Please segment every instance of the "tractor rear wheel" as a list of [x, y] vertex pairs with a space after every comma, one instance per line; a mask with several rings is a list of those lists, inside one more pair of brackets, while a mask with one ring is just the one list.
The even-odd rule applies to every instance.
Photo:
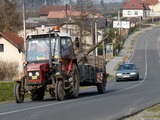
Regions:
[[25, 92], [21, 91], [21, 84], [20, 83], [16, 83], [14, 86], [14, 95], [16, 103], [23, 103], [24, 101], [24, 93]]
[[64, 86], [62, 81], [61, 80], [57, 80], [56, 82], [55, 95], [57, 101], [62, 101], [64, 98]]
[[72, 64], [72, 68], [70, 74], [69, 73], [68, 86], [69, 87], [66, 91], [66, 93], [67, 97], [74, 98], [78, 97], [79, 93], [79, 82], [80, 82], [79, 78], [79, 74], [77, 66], [74, 64]]

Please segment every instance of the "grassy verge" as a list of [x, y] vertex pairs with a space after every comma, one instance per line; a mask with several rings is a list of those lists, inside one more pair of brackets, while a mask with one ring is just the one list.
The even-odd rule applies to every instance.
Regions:
[[0, 82], [0, 102], [9, 101], [13, 101], [14, 99], [13, 93], [13, 89], [15, 82]]

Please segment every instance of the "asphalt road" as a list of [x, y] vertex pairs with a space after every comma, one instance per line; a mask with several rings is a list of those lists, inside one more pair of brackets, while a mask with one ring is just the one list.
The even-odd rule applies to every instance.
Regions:
[[140, 80], [138, 81], [116, 82], [114, 79], [108, 82], [106, 89], [106, 93], [99, 95], [97, 91], [96, 87], [93, 87], [81, 90], [79, 98], [75, 99], [65, 99], [64, 101], [58, 102], [53, 98], [46, 98], [42, 101], [33, 102], [29, 100], [24, 102], [23, 104], [9, 103], [4, 103], [0, 104], [0, 120], [114, 120], [122, 118], [124, 116], [129, 115], [145, 108], [160, 101], [160, 59], [159, 53], [160, 49], [159, 50], [160, 40], [160, 28], [157, 28], [147, 31], [138, 37], [135, 48], [136, 48], [131, 58], [131, 62], [134, 62], [139, 67], [140, 75]]

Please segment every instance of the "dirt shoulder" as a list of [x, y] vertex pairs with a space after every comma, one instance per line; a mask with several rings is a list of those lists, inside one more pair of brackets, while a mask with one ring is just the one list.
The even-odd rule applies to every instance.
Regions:
[[160, 104], [156, 104], [158, 105], [155, 105], [145, 110], [134, 115], [124, 119], [122, 120], [160, 120]]

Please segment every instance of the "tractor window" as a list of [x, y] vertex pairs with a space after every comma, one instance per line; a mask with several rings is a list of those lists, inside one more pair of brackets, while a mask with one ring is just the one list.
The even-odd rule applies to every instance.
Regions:
[[[42, 60], [48, 60], [49, 58], [49, 39], [47, 38], [36, 38], [34, 39], [30, 39], [28, 42], [28, 47], [26, 53], [27, 51], [27, 61], [31, 61]], [[60, 57], [56, 55], [58, 54], [58, 40], [54, 38], [51, 38], [51, 47], [52, 55], [55, 56], [56, 56], [58, 57]]]
[[72, 58], [76, 55], [74, 55], [74, 50], [72, 44], [72, 42], [70, 38], [67, 38], [67, 41], [69, 53], [70, 58]]
[[69, 48], [68, 44], [69, 45], [67, 42], [67, 39], [65, 38], [61, 38], [61, 42], [62, 50], [62, 58], [68, 58], [69, 56], [69, 51], [68, 46]]

